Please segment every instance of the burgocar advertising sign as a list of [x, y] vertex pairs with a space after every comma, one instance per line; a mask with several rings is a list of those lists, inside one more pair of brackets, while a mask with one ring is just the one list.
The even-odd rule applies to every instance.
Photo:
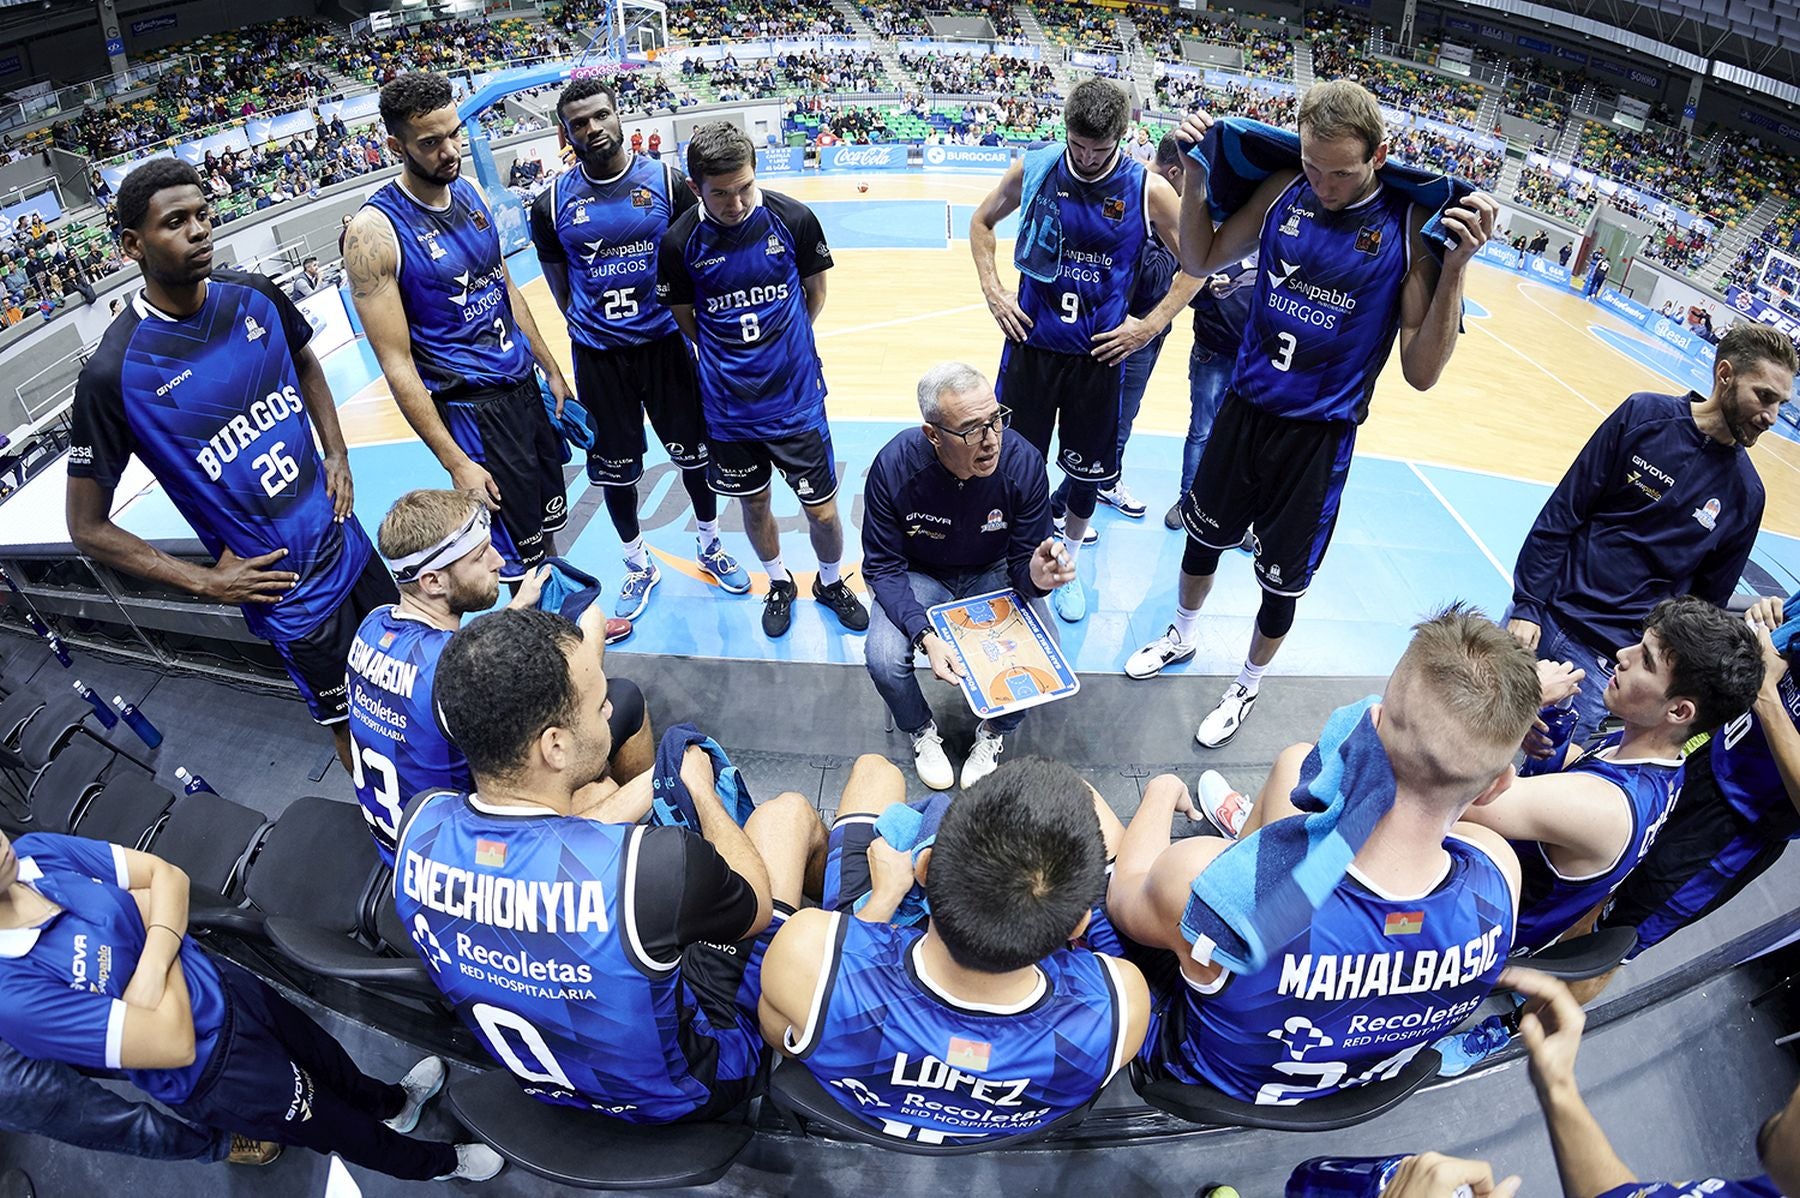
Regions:
[[907, 168], [907, 146], [895, 144], [873, 145], [842, 145], [826, 147], [819, 152], [820, 170], [848, 170], [899, 171]]
[[926, 145], [923, 149], [923, 164], [926, 170], [989, 170], [1004, 169], [1011, 161], [1012, 151], [1006, 146]]

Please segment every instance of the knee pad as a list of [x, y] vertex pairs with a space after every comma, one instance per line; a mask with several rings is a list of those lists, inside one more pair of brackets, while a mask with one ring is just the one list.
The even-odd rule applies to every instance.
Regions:
[[1223, 550], [1208, 547], [1189, 535], [1186, 540], [1181, 567], [1183, 574], [1200, 577], [1209, 577], [1215, 573]]
[[615, 750], [644, 725], [646, 716], [646, 703], [641, 690], [628, 679], [617, 677], [608, 677], [608, 699], [612, 706], [612, 715], [607, 722]]
[[1275, 639], [1285, 636], [1294, 623], [1297, 605], [1297, 596], [1278, 595], [1265, 589], [1262, 594], [1262, 598], [1256, 620], [1258, 630], [1267, 638]]
[[1093, 483], [1070, 480], [1068, 484], [1067, 497], [1067, 508], [1068, 514], [1084, 520], [1090, 520], [1095, 512], [1098, 501], [1098, 487]]

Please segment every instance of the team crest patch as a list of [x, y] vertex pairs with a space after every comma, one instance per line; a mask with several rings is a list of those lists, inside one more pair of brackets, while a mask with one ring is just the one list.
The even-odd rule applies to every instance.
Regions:
[[1278, 231], [1281, 236], [1298, 236], [1300, 216], [1297, 211], [1292, 210]]
[[985, 533], [999, 531], [1006, 528], [1007, 524], [1001, 509], [992, 509], [988, 514], [986, 522], [981, 526], [981, 531]]
[[1701, 507], [1694, 510], [1693, 517], [1704, 528], [1709, 531], [1714, 530], [1717, 519], [1721, 511], [1720, 501], [1716, 498], [1711, 498]]
[[645, 187], [637, 187], [631, 193], [631, 203], [634, 208], [647, 209], [652, 206], [653, 196], [650, 190]]
[[1356, 238], [1354, 247], [1357, 252], [1372, 256], [1379, 254], [1383, 238], [1383, 230], [1378, 227], [1364, 227], [1359, 230]]
[[774, 234], [770, 234], [766, 243], [766, 252], [768, 256], [777, 256], [783, 253], [785, 248], [779, 237]]
[[991, 1055], [991, 1043], [951, 1036], [944, 1062], [954, 1068], [977, 1071], [985, 1071], [989, 1068]]
[[471, 208], [471, 218], [473, 223], [477, 230], [484, 231], [488, 230], [490, 226], [486, 213], [477, 208]]
[[1390, 912], [1385, 918], [1383, 935], [1388, 937], [1418, 935], [1423, 931], [1424, 914], [1421, 910], [1409, 912]]
[[583, 224], [588, 223], [588, 211], [585, 202], [577, 204], [572, 217], [572, 223], [577, 224]]
[[1105, 197], [1102, 202], [1102, 214], [1105, 219], [1114, 223], [1119, 223], [1123, 221], [1125, 214], [1125, 200], [1121, 197]]
[[503, 868], [507, 853], [507, 846], [505, 842], [479, 838], [476, 840], [474, 857], [476, 865], [491, 868]]

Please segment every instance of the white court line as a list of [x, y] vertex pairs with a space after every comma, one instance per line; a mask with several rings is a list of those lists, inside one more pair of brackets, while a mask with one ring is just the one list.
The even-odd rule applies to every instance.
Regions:
[[[1537, 300], [1531, 295], [1524, 290], [1529, 281], [1520, 281], [1518, 286], [1521, 296], [1539, 308], [1547, 314], [1560, 321], [1584, 336], [1591, 337], [1591, 333], [1585, 328], [1570, 321], [1565, 317], [1551, 309]], [[1800, 467], [1787, 460], [1778, 450], [1777, 447], [1784, 438], [1780, 438], [1780, 436], [1777, 432], [1775, 435], [1778, 439], [1773, 443], [1769, 445], [1767, 455], [1771, 460], [1795, 473], [1800, 473]], [[1639, 366], [1643, 367], [1644, 364], [1621, 353], [1612, 346], [1607, 346], [1607, 348]], [[1564, 382], [1563, 385], [1574, 393], [1574, 389]], [[1531, 286], [1538, 287], [1545, 286], [1542, 284], [1530, 283]], [[1648, 368], [1652, 373], [1661, 374], [1653, 368]], [[1614, 319], [1619, 321], [1622, 325], [1624, 323], [1621, 319], [1615, 316]], [[1575, 393], [1586, 401], [1586, 396], [1580, 396], [1579, 391]], [[1659, 344], [1651, 340], [1650, 344]], [[1541, 365], [1539, 369], [1544, 369]], [[1559, 378], [1557, 381], [1562, 382]], [[1593, 406], [1590, 401], [1590, 406]]]
[[1405, 464], [1462, 529], [1505, 581], [1510, 589], [1514, 584], [1512, 574], [1496, 556], [1458, 510], [1414, 463], [1408, 459]]
[[1510, 343], [1487, 327], [1489, 322], [1484, 321], [1474, 326], [1476, 330], [1485, 334], [1530, 364], [1589, 407], [1604, 416], [1609, 414], [1608, 410], [1601, 407], [1592, 401], [1583, 393], [1568, 383], [1557, 374], [1534, 357]]
[[979, 310], [986, 310], [987, 306], [984, 302], [970, 304], [888, 320], [814, 333], [817, 339], [858, 333], [934, 319]]

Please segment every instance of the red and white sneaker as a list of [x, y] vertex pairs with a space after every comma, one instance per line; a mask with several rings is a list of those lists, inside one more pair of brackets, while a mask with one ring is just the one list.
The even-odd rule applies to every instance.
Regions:
[[1196, 805], [1212, 825], [1234, 842], [1240, 838], [1254, 803], [1237, 791], [1217, 771], [1207, 770], [1199, 778], [1195, 793]]

